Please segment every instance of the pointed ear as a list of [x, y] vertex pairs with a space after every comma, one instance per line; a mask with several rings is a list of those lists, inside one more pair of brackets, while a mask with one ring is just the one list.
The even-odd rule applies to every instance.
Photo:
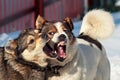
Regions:
[[6, 46], [5, 47], [5, 52], [9, 53], [13, 55], [15, 54], [15, 51], [17, 47], [17, 43], [13, 40], [10, 40]]
[[74, 29], [73, 23], [71, 19], [67, 17], [64, 19], [64, 21], [69, 27], [71, 31]]
[[46, 20], [42, 17], [39, 15], [38, 16], [36, 20], [36, 29], [42, 29], [43, 26]]

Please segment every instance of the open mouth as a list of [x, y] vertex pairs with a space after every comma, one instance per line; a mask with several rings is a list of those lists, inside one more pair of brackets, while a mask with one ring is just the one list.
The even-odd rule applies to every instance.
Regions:
[[[66, 59], [66, 41], [60, 41], [60, 42], [56, 43], [53, 45], [53, 48], [48, 43], [44, 46], [43, 50], [47, 55], [53, 58], [57, 58], [59, 61], [63, 62]], [[54, 48], [54, 49], [53, 49]]]

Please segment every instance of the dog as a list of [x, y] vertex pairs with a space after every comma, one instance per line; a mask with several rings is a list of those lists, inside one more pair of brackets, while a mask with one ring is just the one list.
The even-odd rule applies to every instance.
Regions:
[[43, 67], [47, 65], [46, 59], [47, 55], [43, 52], [43, 48], [45, 45], [47, 40], [44, 40], [41, 35], [40, 31], [36, 29], [28, 28], [30, 29], [26, 29], [22, 31], [18, 38], [14, 39], [15, 40], [10, 40], [6, 46], [4, 47], [0, 47], [0, 80], [44, 80], [44, 76], [45, 72], [41, 72], [45, 70]]
[[72, 21], [70, 18], [66, 18], [61, 21], [55, 21], [51, 22], [44, 19], [43, 17], [39, 16], [38, 17], [36, 21], [36, 28], [41, 30], [41, 31], [43, 38], [48, 40], [46, 44], [43, 48], [43, 51], [50, 57], [47, 61], [51, 67], [55, 69], [55, 73], [56, 72], [60, 75], [56, 75], [48, 72], [50, 74], [46, 75], [48, 76], [47, 80], [110, 80], [110, 63], [107, 57], [106, 52], [104, 48], [100, 42], [99, 43], [98, 39], [104, 39], [108, 37], [113, 33], [114, 29], [114, 22], [112, 17], [110, 13], [106, 11], [97, 9], [89, 11], [86, 15], [85, 15], [83, 19], [81, 28], [80, 33], [78, 37], [75, 37], [72, 31], [74, 28]]

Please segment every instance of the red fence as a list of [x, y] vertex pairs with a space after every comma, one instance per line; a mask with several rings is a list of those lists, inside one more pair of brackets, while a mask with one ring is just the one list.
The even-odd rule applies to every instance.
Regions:
[[22, 30], [26, 28], [31, 26], [34, 27], [35, 21], [36, 18], [38, 14], [44, 15], [44, 17], [48, 20], [58, 20], [62, 19], [66, 17], [69, 17], [73, 19], [74, 18], [79, 18], [83, 12], [83, 6], [84, 0], [0, 0], [0, 33], [4, 33], [5, 32], [7, 33], [19, 30]]
[[35, 3], [34, 0], [0, 0], [0, 33], [6, 32], [7, 33], [18, 30], [26, 29], [24, 28], [29, 27], [34, 25], [34, 15], [35, 17], [34, 12], [34, 7]]
[[62, 19], [66, 17], [69, 17], [73, 19], [74, 18], [78, 18], [82, 15], [80, 14], [83, 14], [84, 10], [83, 12], [84, 8], [84, 0], [44, 0], [44, 8], [45, 6], [44, 11], [44, 15], [46, 19], [51, 20], [58, 20]]

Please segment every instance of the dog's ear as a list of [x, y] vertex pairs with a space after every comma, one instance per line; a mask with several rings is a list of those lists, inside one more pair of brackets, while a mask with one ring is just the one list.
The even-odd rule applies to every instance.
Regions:
[[44, 18], [39, 15], [38, 16], [36, 20], [36, 29], [42, 29], [43, 26], [46, 21]]
[[9, 53], [13, 55], [15, 54], [15, 51], [17, 47], [17, 42], [14, 40], [9, 40], [8, 44], [5, 46], [5, 52]]
[[71, 31], [74, 29], [73, 23], [71, 19], [67, 17], [64, 19], [64, 21], [69, 27]]

